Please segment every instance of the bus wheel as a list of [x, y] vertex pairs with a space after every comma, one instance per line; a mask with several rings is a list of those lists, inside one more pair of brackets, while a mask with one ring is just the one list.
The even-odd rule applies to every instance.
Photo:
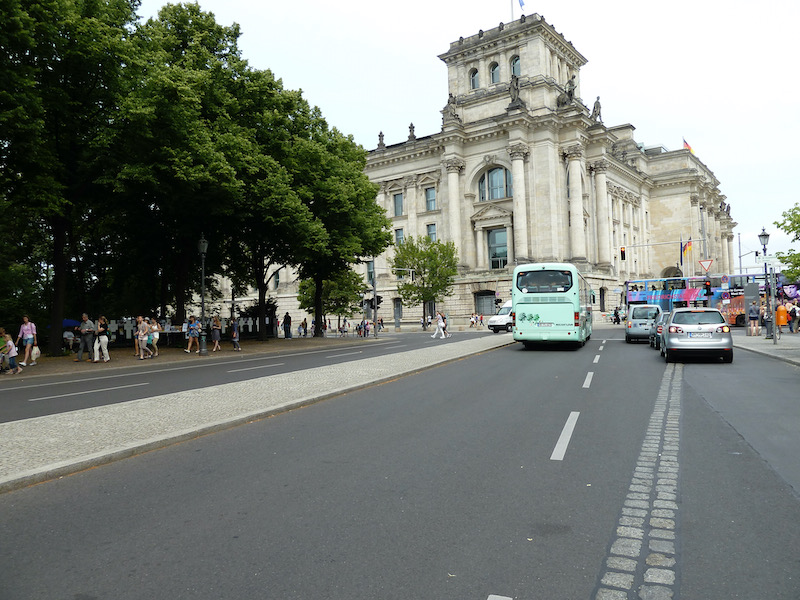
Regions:
[[743, 314], [739, 314], [741, 315], [737, 315], [735, 321], [735, 325], [739, 327], [744, 327], [745, 325], [745, 315]]

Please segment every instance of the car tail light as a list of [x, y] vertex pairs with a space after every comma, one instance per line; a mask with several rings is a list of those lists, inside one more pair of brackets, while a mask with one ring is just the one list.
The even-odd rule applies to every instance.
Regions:
[[726, 333], [730, 332], [730, 328], [728, 325], [724, 325], [724, 326], [719, 327], [716, 329], [716, 333]]
[[663, 327], [662, 325], [658, 325], [656, 328], [657, 333], [660, 334], [663, 332]]
[[580, 325], [580, 313], [578, 312], [574, 312], [574, 325], [575, 327], [579, 327]]
[[627, 327], [630, 328], [632, 327], [632, 323], [631, 321], [627, 321]]
[[669, 333], [684, 333], [684, 331], [681, 327], [673, 325], [669, 327]]

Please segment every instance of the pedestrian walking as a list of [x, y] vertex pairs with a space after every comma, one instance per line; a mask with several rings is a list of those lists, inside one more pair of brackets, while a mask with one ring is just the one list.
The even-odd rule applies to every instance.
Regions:
[[291, 317], [287, 311], [284, 316], [283, 320], [283, 324], [284, 334], [285, 339], [291, 339], [292, 335], [291, 325], [292, 323]]
[[23, 321], [15, 345], [19, 345], [21, 340], [24, 350], [23, 360], [19, 363], [21, 366], [36, 365], [35, 358], [31, 359], [32, 352], [34, 347], [38, 347], [37, 332], [35, 324], [29, 320], [27, 315], [22, 316]]
[[194, 316], [190, 316], [188, 325], [187, 329], [188, 343], [188, 347], [183, 351], [187, 353], [191, 353], [191, 349], [193, 345], [197, 348], [195, 352], [199, 354], [199, 324]]
[[95, 327], [94, 323], [89, 319], [87, 314], [83, 312], [81, 324], [76, 328], [80, 333], [80, 338], [79, 347], [76, 359], [74, 359], [74, 362], [81, 362], [83, 359], [83, 350], [86, 349], [89, 357], [85, 360], [90, 363], [93, 351]]
[[220, 345], [221, 337], [221, 322], [218, 316], [215, 316], [213, 320], [212, 327], [212, 340], [214, 344], [212, 352], [221, 351]]
[[147, 358], [151, 358], [153, 356], [153, 352], [148, 347], [148, 339], [150, 335], [150, 324], [141, 316], [137, 316], [137, 332], [139, 352], [139, 360], [144, 360], [146, 351], [148, 355]]
[[0, 362], [7, 357], [10, 369], [9, 374], [17, 374], [22, 373], [22, 369], [20, 365], [18, 365], [16, 360], [17, 354], [17, 348], [10, 334], [4, 334], [5, 345], [2, 353], [4, 357], [0, 358]]
[[437, 329], [431, 337], [434, 339], [437, 337], [437, 334], [441, 334], [441, 339], [444, 339], [446, 337], [444, 329], [445, 324], [444, 321], [444, 316], [440, 311], [436, 311]]
[[756, 301], [753, 301], [748, 309], [748, 316], [750, 331], [750, 336], [756, 336], [760, 335], [759, 326], [759, 309]]
[[239, 339], [239, 328], [238, 323], [235, 318], [230, 320], [231, 333], [231, 337], [234, 351], [241, 351]]
[[99, 363], [100, 357], [100, 353], [102, 352], [104, 362], [108, 363], [110, 359], [108, 351], [108, 331], [109, 327], [108, 322], [105, 316], [101, 316], [98, 318], [96, 334], [94, 345], [94, 363]]
[[158, 344], [160, 339], [160, 333], [163, 329], [160, 324], [156, 318], [152, 318], [150, 321], [150, 342], [154, 353], [153, 356], [158, 358], [159, 354]]

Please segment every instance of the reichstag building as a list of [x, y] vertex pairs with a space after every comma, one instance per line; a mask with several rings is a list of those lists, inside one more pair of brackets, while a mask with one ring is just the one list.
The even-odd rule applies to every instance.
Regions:
[[[609, 311], [622, 304], [625, 280], [677, 275], [681, 241], [693, 240], [691, 253], [681, 268], [684, 275], [703, 274], [696, 262], [701, 258], [714, 259], [714, 272], [731, 272], [733, 265], [733, 219], [713, 173], [687, 148], [671, 151], [659, 146], [646, 146], [636, 141], [632, 124], [609, 125], [603, 122], [600, 98], [582, 99], [580, 69], [588, 60], [538, 14], [454, 41], [439, 58], [447, 65], [449, 95], [442, 111], [442, 131], [418, 137], [412, 124], [407, 141], [385, 146], [382, 133], [368, 158], [366, 174], [381, 187], [377, 199], [391, 220], [396, 244], [410, 236], [456, 242], [460, 267], [453, 295], [436, 304], [448, 314], [453, 327], [465, 326], [473, 312], [491, 316], [495, 311], [495, 299], [510, 300], [511, 274], [516, 263], [563, 260], [578, 265], [596, 292], [595, 311]], [[393, 247], [363, 268], [366, 277], [376, 276], [378, 292], [384, 299], [380, 314], [388, 326], [396, 318], [409, 325], [419, 322], [423, 308], [402, 306], [396, 290], [397, 276], [389, 271]], [[296, 284], [286, 274], [275, 291], [281, 316], [287, 309], [297, 317]], [[625, 260], [620, 256], [620, 247], [626, 247]]]

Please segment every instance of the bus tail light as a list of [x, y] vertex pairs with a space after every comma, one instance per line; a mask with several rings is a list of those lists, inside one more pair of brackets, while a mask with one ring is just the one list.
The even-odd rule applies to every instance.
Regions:
[[516, 326], [516, 322], [515, 316], [516, 316], [514, 311], [512, 311], [508, 314], [510, 315], [512, 328]]
[[574, 312], [574, 325], [575, 327], [579, 327], [580, 325], [580, 312]]

